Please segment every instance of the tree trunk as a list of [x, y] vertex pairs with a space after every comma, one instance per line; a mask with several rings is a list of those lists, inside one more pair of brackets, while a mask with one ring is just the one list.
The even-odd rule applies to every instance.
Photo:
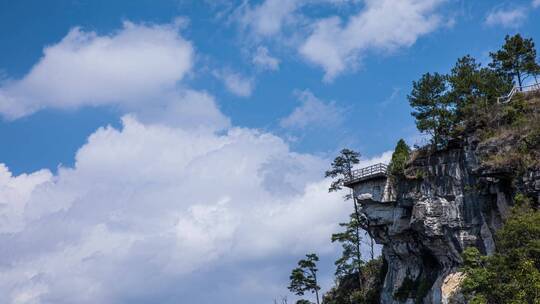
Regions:
[[362, 286], [362, 278], [360, 266], [361, 260], [361, 241], [359, 228], [360, 222], [360, 216], [358, 208], [357, 200], [352, 189], [351, 190], [352, 194], [356, 220], [357, 220], [357, 224], [355, 230], [357, 239], [356, 246], [357, 252], [356, 252], [358, 264], [358, 278], [360, 286]]
[[315, 291], [317, 304], [320, 304], [319, 297], [318, 288], [318, 284], [317, 277], [315, 272], [311, 272], [313, 273], [313, 275], [315, 282]]
[[517, 69], [518, 82], [520, 87], [522, 86], [521, 72], [518, 70]]
[[371, 260], [375, 259], [374, 258], [374, 240], [370, 235], [370, 239], [371, 253]]

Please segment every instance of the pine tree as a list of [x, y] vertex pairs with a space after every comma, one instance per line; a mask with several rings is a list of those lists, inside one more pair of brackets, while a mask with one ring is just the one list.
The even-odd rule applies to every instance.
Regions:
[[[316, 297], [317, 304], [319, 304], [319, 296], [318, 292], [320, 288], [317, 281], [317, 276], [316, 274], [318, 270], [316, 264], [319, 260], [318, 256], [313, 253], [306, 255], [306, 259], [303, 259], [298, 262], [298, 267], [292, 270], [290, 277], [290, 284], [288, 288], [289, 290], [299, 296], [303, 296], [306, 292], [310, 292], [315, 293]], [[296, 304], [303, 303], [309, 303], [309, 301], [303, 300], [299, 300]]]
[[416, 119], [416, 124], [419, 131], [426, 132], [432, 136], [432, 142], [435, 147], [446, 142], [451, 132], [453, 126], [455, 113], [454, 110], [455, 103], [446, 95], [448, 87], [447, 77], [438, 73], [432, 74], [428, 73], [423, 75], [419, 81], [413, 81], [413, 89], [411, 93], [408, 97], [411, 106], [415, 110], [411, 113]]
[[351, 214], [349, 222], [345, 223], [340, 223], [339, 226], [344, 228], [343, 232], [333, 234], [331, 238], [332, 242], [337, 242], [341, 243], [342, 249], [342, 255], [339, 259], [335, 261], [336, 269], [335, 275], [339, 278], [343, 278], [354, 273], [359, 272], [359, 270], [363, 264], [361, 257], [360, 247], [359, 245], [362, 240], [359, 231], [361, 228], [361, 224], [356, 218], [355, 214]]
[[[331, 165], [331, 169], [325, 172], [325, 177], [329, 177], [334, 178], [329, 188], [329, 192], [334, 192], [342, 189], [343, 184], [346, 180], [351, 178], [354, 165], [358, 164], [360, 155], [358, 152], [348, 149], [342, 149], [339, 154], [334, 160]], [[353, 197], [350, 193], [344, 196], [345, 200], [349, 200]]]
[[[352, 177], [352, 170], [355, 164], [358, 164], [360, 155], [359, 153], [349, 149], [343, 149], [340, 153], [334, 160], [331, 165], [331, 169], [325, 172], [325, 177], [331, 177], [334, 179], [329, 189], [330, 192], [341, 190], [344, 181]], [[344, 196], [345, 200], [353, 199], [354, 212], [355, 222], [360, 224], [362, 219], [359, 210], [358, 203], [355, 197], [354, 198], [352, 189], [348, 194]], [[356, 253], [356, 260], [361, 261], [360, 246], [361, 248], [361, 229], [359, 224], [354, 230], [355, 235], [354, 239], [358, 241], [354, 245], [357, 249], [353, 251]], [[371, 245], [371, 250], [373, 253], [374, 242], [370, 237]], [[359, 273], [359, 281], [361, 281], [361, 277]], [[358, 267], [357, 269], [358, 273], [360, 270]]]
[[540, 70], [540, 68], [536, 61], [536, 52], [534, 43], [532, 39], [525, 39], [519, 34], [512, 36], [505, 36], [505, 43], [502, 47], [502, 49], [494, 53], [490, 53], [492, 60], [491, 67], [495, 69], [503, 72], [513, 79], [517, 78], [519, 86], [523, 86], [523, 82], [528, 76], [537, 75]]

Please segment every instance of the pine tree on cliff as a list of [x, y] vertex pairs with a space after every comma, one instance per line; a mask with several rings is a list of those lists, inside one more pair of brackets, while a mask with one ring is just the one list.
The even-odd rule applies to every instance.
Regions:
[[[328, 192], [333, 192], [341, 190], [344, 182], [348, 179], [352, 178], [352, 172], [354, 165], [358, 164], [360, 155], [359, 153], [349, 149], [343, 149], [340, 153], [334, 160], [331, 165], [331, 169], [325, 172], [325, 177], [331, 177], [333, 179]], [[356, 260], [361, 261], [361, 229], [359, 224], [354, 228], [355, 239], [354, 247], [355, 245]], [[361, 216], [359, 212], [358, 203], [351, 190], [349, 193], [344, 196], [345, 200], [353, 199], [355, 221], [361, 223]], [[361, 283], [360, 267], [355, 270], [359, 273], [359, 283]]]
[[335, 261], [336, 270], [335, 274], [338, 279], [342, 279], [356, 272], [359, 272], [363, 264], [361, 257], [360, 247], [357, 245], [361, 243], [360, 235], [357, 233], [361, 228], [361, 224], [357, 219], [354, 213], [350, 215], [350, 222], [338, 224], [345, 230], [343, 231], [332, 235], [331, 241], [341, 243], [342, 249], [342, 254], [340, 258]]
[[525, 39], [519, 34], [512, 36], [505, 36], [505, 43], [502, 48], [502, 49], [494, 53], [489, 53], [493, 61], [490, 65], [494, 69], [499, 70], [507, 74], [513, 79], [517, 78], [519, 86], [523, 86], [523, 81], [529, 76], [536, 76], [540, 70], [540, 68], [536, 61], [536, 52], [534, 43], [532, 39]]
[[455, 104], [447, 95], [447, 77], [438, 73], [431, 74], [427, 73], [422, 76], [420, 80], [413, 82], [413, 89], [411, 93], [408, 97], [409, 103], [414, 110], [411, 114], [416, 118], [416, 124], [419, 131], [429, 133], [432, 137], [432, 144], [436, 147], [441, 144], [445, 144], [449, 137], [455, 120], [455, 114], [454, 110]]
[[[320, 287], [317, 280], [317, 273], [318, 269], [316, 264], [319, 260], [318, 256], [313, 253], [306, 255], [306, 259], [303, 259], [298, 262], [298, 267], [292, 270], [290, 277], [290, 284], [288, 288], [289, 290], [299, 296], [303, 296], [306, 292], [310, 292], [315, 293], [316, 297], [317, 304], [319, 304], [319, 293]], [[300, 300], [295, 303], [299, 304], [310, 303], [309, 301], [305, 300]]]

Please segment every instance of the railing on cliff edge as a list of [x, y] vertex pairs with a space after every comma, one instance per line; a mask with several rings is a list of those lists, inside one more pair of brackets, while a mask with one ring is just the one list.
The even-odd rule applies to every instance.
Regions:
[[347, 177], [344, 181], [344, 185], [349, 185], [360, 181], [369, 179], [377, 177], [386, 177], [388, 172], [388, 165], [381, 163], [355, 170], [353, 170], [351, 176]]
[[502, 104], [510, 102], [516, 93], [521, 92], [525, 92], [540, 91], [540, 84], [537, 83], [535, 84], [524, 86], [514, 86], [512, 90], [505, 96], [502, 96], [497, 98], [497, 103]]

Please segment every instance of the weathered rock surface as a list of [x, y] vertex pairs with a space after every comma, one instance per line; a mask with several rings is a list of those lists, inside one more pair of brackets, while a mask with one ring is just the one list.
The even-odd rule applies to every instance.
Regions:
[[540, 194], [540, 170], [532, 170], [525, 173], [517, 185], [512, 183], [512, 178], [507, 170], [495, 170], [481, 166], [480, 158], [492, 148], [480, 145], [473, 137], [459, 144], [455, 144], [445, 150], [416, 157], [408, 168], [408, 178], [394, 178], [382, 179], [363, 185], [356, 185], [355, 194], [361, 205], [361, 210], [366, 220], [366, 228], [379, 244], [383, 244], [383, 255], [389, 265], [380, 302], [385, 304], [404, 303], [460, 303], [455, 294], [450, 298], [448, 290], [448, 280], [459, 280], [456, 274], [462, 262], [461, 253], [466, 247], [475, 246], [487, 255], [495, 251], [494, 233], [500, 228], [511, 207], [516, 188], [538, 198]]

